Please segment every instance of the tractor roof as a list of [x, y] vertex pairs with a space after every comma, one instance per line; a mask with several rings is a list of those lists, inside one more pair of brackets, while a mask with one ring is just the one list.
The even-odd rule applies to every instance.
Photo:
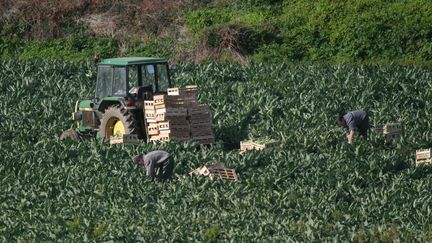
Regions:
[[166, 59], [160, 58], [140, 57], [123, 57], [121, 58], [114, 58], [104, 59], [100, 61], [99, 65], [118, 65], [123, 66], [141, 64], [163, 63], [167, 62]]

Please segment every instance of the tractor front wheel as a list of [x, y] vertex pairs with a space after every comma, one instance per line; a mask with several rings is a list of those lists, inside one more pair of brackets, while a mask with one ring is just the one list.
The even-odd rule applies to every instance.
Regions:
[[117, 106], [111, 106], [106, 109], [101, 120], [99, 129], [100, 137], [103, 138], [108, 139], [112, 136], [121, 136], [125, 134], [136, 134], [136, 121], [133, 114], [126, 109], [116, 105]]

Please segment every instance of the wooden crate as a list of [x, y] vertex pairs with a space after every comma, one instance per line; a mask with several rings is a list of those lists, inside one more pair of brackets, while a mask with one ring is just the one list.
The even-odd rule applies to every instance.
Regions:
[[123, 136], [119, 137], [111, 136], [110, 139], [110, 144], [134, 144], [139, 143], [139, 140], [137, 135], [133, 134], [124, 134]]
[[172, 121], [178, 123], [182, 123], [186, 121], [188, 123], [186, 116], [173, 116], [169, 114], [163, 113], [156, 113], [155, 121], [158, 122]]
[[197, 139], [201, 137], [214, 137], [214, 134], [212, 130], [211, 129], [209, 130], [198, 130], [198, 131], [196, 130], [192, 132], [191, 133], [191, 137], [195, 139]]
[[148, 135], [158, 135], [159, 133], [159, 127], [157, 123], [152, 123], [148, 125], [147, 129]]
[[214, 144], [215, 142], [215, 137], [212, 135], [208, 136], [204, 136], [192, 137], [190, 138], [201, 144]]
[[144, 117], [147, 119], [151, 120], [155, 120], [156, 116], [156, 111], [154, 110], [144, 110]]
[[278, 142], [274, 140], [270, 140], [270, 141], [262, 143], [258, 141], [254, 141], [255, 147], [255, 148], [260, 150], [264, 149], [268, 149], [277, 147], [279, 144]]
[[216, 178], [218, 178], [224, 180], [239, 181], [240, 179], [239, 175], [238, 175], [234, 169], [226, 168], [224, 164], [220, 163], [215, 163], [217, 164], [212, 164], [197, 168], [189, 173], [191, 175], [197, 175], [208, 176], [212, 181]]
[[384, 125], [376, 125], [373, 129], [376, 133], [381, 134], [382, 134], [384, 129]]
[[251, 140], [244, 140], [246, 141], [241, 141], [240, 144], [240, 150], [242, 151], [253, 150], [255, 147], [255, 145], [253, 141]]
[[167, 89], [167, 93], [169, 96], [173, 96], [192, 97], [196, 97], [197, 93], [197, 86], [195, 85], [189, 85], [183, 88], [169, 88]]
[[150, 142], [155, 142], [160, 141], [159, 135], [153, 135], [149, 137]]
[[179, 107], [184, 106], [184, 101], [182, 97], [178, 96], [159, 95], [155, 95], [153, 98], [155, 108], [157, 109], [159, 107], [165, 108], [166, 107]]
[[163, 130], [159, 130], [159, 135], [169, 135], [169, 137], [185, 137], [189, 138], [190, 136], [189, 128], [185, 129], [177, 129]]
[[189, 140], [189, 135], [184, 135], [168, 133], [160, 133], [158, 136], [158, 141], [166, 142], [167, 141], [174, 140], [182, 142], [185, 141]]
[[267, 149], [276, 148], [279, 144], [277, 141], [273, 140], [266, 142], [265, 143], [253, 140], [247, 140], [245, 141], [241, 141], [240, 144], [240, 149], [241, 151], [254, 150], [263, 150]]
[[152, 100], [145, 100], [144, 103], [144, 110], [155, 110], [154, 101]]
[[191, 124], [190, 127], [191, 133], [194, 137], [194, 135], [199, 136], [197, 135], [202, 134], [206, 135], [209, 134], [213, 134], [212, 125], [211, 123], [204, 123], [200, 124]]
[[188, 111], [188, 116], [200, 115], [207, 114], [211, 115], [211, 111], [209, 106], [205, 104], [201, 104], [194, 107], [191, 107], [187, 109]]
[[187, 130], [189, 133], [190, 129], [189, 124], [178, 124], [174, 121], [169, 121], [165, 122], [159, 122], [158, 125], [158, 129], [162, 131], [163, 130], [179, 129], [183, 130]]
[[209, 177], [212, 181], [213, 180], [216, 178], [218, 178], [224, 180], [238, 181], [239, 179], [238, 175], [237, 174], [234, 169], [229, 169], [226, 168], [222, 169], [210, 169]]
[[416, 153], [416, 166], [420, 165], [421, 164], [432, 164], [432, 160], [431, 155], [432, 149], [427, 149], [423, 150], [417, 150]]
[[167, 115], [168, 116], [182, 116], [186, 117], [187, 115], [187, 109], [185, 108], [160, 108], [156, 109], [156, 114], [160, 114], [163, 113]]
[[400, 134], [402, 131], [402, 127], [400, 123], [389, 123], [391, 124], [386, 124], [383, 128], [383, 134]]

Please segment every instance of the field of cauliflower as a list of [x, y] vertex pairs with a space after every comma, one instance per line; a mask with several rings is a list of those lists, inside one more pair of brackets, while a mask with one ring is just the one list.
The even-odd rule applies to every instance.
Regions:
[[[182, 143], [123, 145], [112, 146], [93, 137], [77, 142], [59, 140], [59, 133], [74, 126], [70, 117], [77, 98], [92, 96], [96, 80], [95, 65], [86, 62], [48, 61], [0, 61], [0, 231], [0, 241], [113, 241], [144, 242], [201, 241], [261, 242], [302, 241], [432, 241], [432, 168], [414, 166], [415, 149], [432, 147], [432, 71], [420, 68], [389, 65], [356, 66], [352, 65], [232, 65], [204, 64], [179, 66], [173, 74], [175, 86], [198, 84], [199, 100], [211, 106], [217, 143], [210, 147], [202, 147], [192, 142]], [[372, 125], [401, 121], [405, 129], [400, 143], [384, 147], [382, 137], [371, 132], [369, 141], [357, 140], [349, 146], [342, 131], [336, 127], [334, 119], [340, 112], [361, 109], [369, 112]], [[177, 163], [173, 181], [166, 183], [152, 182], [146, 179], [144, 169], [135, 165], [130, 158], [139, 153], [145, 153], [155, 149], [164, 149], [173, 154]], [[241, 174], [241, 182], [230, 182], [187, 175], [190, 171], [202, 165], [221, 161]], [[271, 137], [281, 142], [281, 148], [270, 152], [254, 151], [239, 155], [239, 142], [247, 137]]]

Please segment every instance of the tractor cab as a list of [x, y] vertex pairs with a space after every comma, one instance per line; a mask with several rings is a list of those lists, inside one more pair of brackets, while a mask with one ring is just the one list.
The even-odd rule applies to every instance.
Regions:
[[168, 62], [164, 59], [160, 58], [136, 57], [128, 57], [124, 58], [115, 58], [105, 59], [97, 63], [97, 75], [95, 95], [94, 97], [79, 100], [76, 104], [73, 118], [77, 123], [78, 127], [77, 131], [82, 134], [95, 134], [102, 138], [109, 138], [116, 135], [135, 134], [140, 138], [146, 138], [146, 124], [143, 111], [144, 105], [144, 100], [152, 100], [154, 94], [166, 94], [167, 90], [171, 85]]
[[166, 93], [167, 89], [171, 86], [167, 61], [159, 58], [114, 58], [102, 60], [98, 65], [98, 71], [95, 97], [99, 100], [109, 97], [122, 97], [137, 100], [151, 99], [153, 94], [162, 93]]

